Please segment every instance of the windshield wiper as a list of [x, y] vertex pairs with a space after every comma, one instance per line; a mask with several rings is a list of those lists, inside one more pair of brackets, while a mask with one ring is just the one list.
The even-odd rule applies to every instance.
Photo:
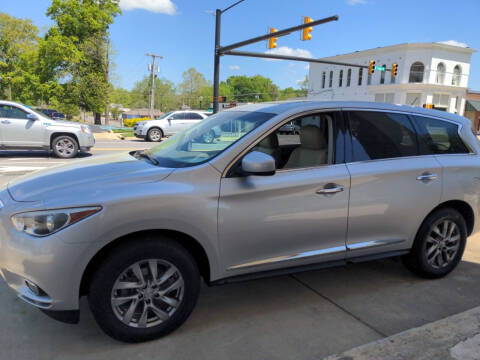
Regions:
[[140, 158], [144, 158], [148, 160], [153, 164], [155, 165], [159, 165], [158, 159], [157, 161], [154, 157], [153, 157], [148, 154], [143, 150], [142, 150], [135, 152], [135, 157]]

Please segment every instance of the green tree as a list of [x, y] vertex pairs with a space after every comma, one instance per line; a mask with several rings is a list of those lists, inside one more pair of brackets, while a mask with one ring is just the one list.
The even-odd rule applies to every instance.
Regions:
[[44, 39], [40, 44], [40, 62], [42, 69], [42, 76], [46, 78], [50, 77], [61, 81], [63, 89], [61, 101], [95, 113], [95, 122], [100, 123], [100, 114], [105, 110], [106, 94], [109, 87], [107, 73], [108, 65], [108, 30], [114, 19], [121, 11], [117, 0], [53, 0], [46, 14], [56, 23], [48, 31]]
[[183, 81], [177, 86], [183, 99], [183, 102], [191, 107], [196, 105], [199, 101], [199, 97], [205, 92], [205, 88], [211, 85], [205, 79], [204, 75], [198, 72], [193, 66], [186, 71], [182, 75]]
[[10, 16], [4, 13], [0, 13], [0, 94], [11, 100], [15, 100], [30, 104], [35, 103], [41, 96], [40, 87], [40, 79], [36, 72], [36, 64], [38, 56], [38, 30], [29, 19], [24, 20]]
[[[175, 88], [172, 82], [163, 78], [155, 78], [155, 108], [165, 112], [171, 110], [178, 109], [181, 104], [181, 101], [179, 96], [175, 94]], [[149, 107], [150, 101], [151, 78], [149, 76], [145, 76], [141, 81], [137, 82], [131, 92], [131, 106], [135, 108], [144, 108]]]
[[239, 76], [231, 76], [226, 80], [226, 84], [230, 87], [233, 98], [240, 102], [245, 102], [268, 101], [275, 100], [279, 97], [278, 86], [273, 83], [271, 79], [258, 75], [250, 77], [243, 75]]

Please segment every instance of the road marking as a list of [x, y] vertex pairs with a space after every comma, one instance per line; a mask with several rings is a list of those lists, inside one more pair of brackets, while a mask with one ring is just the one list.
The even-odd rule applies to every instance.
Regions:
[[42, 166], [0, 166], [0, 173], [19, 172], [28, 171], [32, 171], [39, 170], [47, 168], [48, 167]]
[[143, 148], [97, 148], [95, 147], [90, 150], [92, 151], [130, 151], [139, 150], [143, 150]]

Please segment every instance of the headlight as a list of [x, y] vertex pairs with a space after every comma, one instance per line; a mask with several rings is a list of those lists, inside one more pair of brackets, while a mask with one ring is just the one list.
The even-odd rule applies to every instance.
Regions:
[[101, 210], [101, 207], [86, 207], [82, 208], [62, 209], [28, 212], [16, 214], [11, 217], [12, 223], [17, 230], [35, 236], [46, 236], [56, 232], [70, 225], [94, 214]]
[[84, 133], [91, 133], [91, 131], [90, 127], [85, 125], [81, 125], [81, 131]]

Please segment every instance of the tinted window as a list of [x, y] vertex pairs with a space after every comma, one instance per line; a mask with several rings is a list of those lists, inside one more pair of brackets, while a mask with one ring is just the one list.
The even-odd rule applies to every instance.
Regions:
[[469, 151], [461, 139], [458, 133], [458, 126], [452, 123], [427, 117], [419, 116], [414, 116], [416, 122], [420, 130], [422, 150], [423, 153], [432, 154], [468, 153]]
[[172, 115], [171, 119], [174, 120], [184, 120], [185, 118], [184, 114], [186, 113], [176, 113]]
[[0, 105], [0, 117], [6, 118], [19, 119], [27, 119], [27, 113], [20, 109], [16, 107], [7, 105]]
[[417, 142], [416, 135], [410, 122], [407, 116], [402, 114], [378, 112], [352, 112], [348, 112], [349, 125], [352, 138], [353, 160], [358, 161], [379, 159], [392, 158], [417, 155]]
[[195, 119], [193, 120], [201, 119], [199, 120], [203, 119], [201, 115], [197, 113], [187, 113], [187, 118], [190, 119]]

